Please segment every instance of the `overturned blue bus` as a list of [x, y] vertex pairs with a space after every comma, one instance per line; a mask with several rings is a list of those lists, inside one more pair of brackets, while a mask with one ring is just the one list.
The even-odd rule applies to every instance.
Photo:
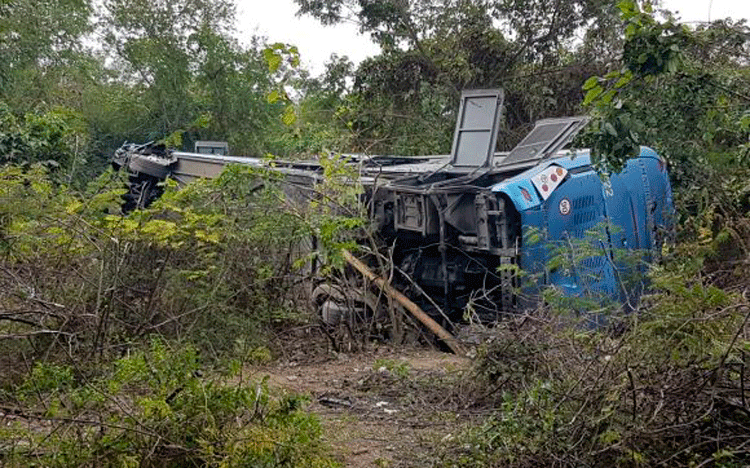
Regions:
[[[378, 156], [348, 155], [349, 164], [356, 165], [374, 227], [394, 266], [393, 284], [433, 317], [461, 318], [468, 309], [485, 322], [530, 307], [544, 288], [552, 286], [568, 297], [580, 297], [591, 293], [623, 303], [638, 295], [639, 287], [624, 282], [624, 276], [644, 271], [646, 263], [659, 253], [673, 229], [673, 209], [671, 189], [665, 161], [651, 149], [642, 147], [639, 155], [629, 161], [621, 173], [604, 177], [596, 171], [586, 150], [571, 151], [562, 149], [589, 121], [585, 116], [542, 120], [511, 152], [495, 152], [503, 104], [503, 90], [470, 90], [462, 93], [451, 154], [431, 157]], [[159, 181], [170, 176], [184, 184], [197, 177], [216, 177], [227, 164], [267, 165], [263, 159], [157, 150], [151, 145], [128, 145], [118, 150], [113, 162], [130, 173], [130, 207], [145, 206], [154, 196]], [[335, 323], [356, 303], [376, 314], [378, 300], [367, 291], [321, 284], [311, 294], [325, 322]], [[322, 178], [323, 167], [315, 161], [274, 161], [272, 168], [297, 188], [313, 185]], [[626, 261], [623, 253], [631, 253], [636, 262]], [[559, 256], [568, 257], [569, 263], [554, 261]]]

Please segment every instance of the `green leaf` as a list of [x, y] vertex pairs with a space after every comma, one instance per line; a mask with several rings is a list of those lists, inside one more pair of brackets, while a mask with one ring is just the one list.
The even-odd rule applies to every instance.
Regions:
[[597, 97], [602, 94], [603, 90], [602, 86], [597, 85], [597, 86], [589, 90], [586, 94], [583, 103], [584, 106], [588, 105], [594, 101]]
[[616, 94], [616, 90], [610, 89], [601, 96], [601, 99], [602, 103], [607, 104], [611, 103], [613, 99]]
[[263, 50], [264, 58], [268, 66], [270, 72], [276, 72], [279, 68], [282, 62], [282, 58], [281, 55], [271, 48], [267, 48]]
[[278, 90], [273, 90], [267, 95], [267, 99], [268, 103], [272, 104], [277, 102], [280, 98], [280, 94]]
[[741, 117], [740, 121], [740, 125], [743, 130], [746, 131], [750, 130], [750, 113], [747, 113]]
[[637, 28], [635, 24], [631, 23], [629, 24], [628, 24], [625, 30], [625, 34], [626, 38], [630, 38], [634, 36], [636, 33]]
[[629, 83], [632, 79], [632, 75], [631, 74], [627, 74], [622, 76], [621, 77], [616, 83], [615, 82], [614, 88], [619, 89], [623, 87]]
[[620, 72], [616, 70], [612, 70], [614, 71], [611, 71], [604, 76], [605, 79], [610, 80], [615, 78], [619, 76], [620, 74]]
[[668, 59], [666, 68], [669, 73], [676, 73], [679, 67], [678, 66], [678, 60], [675, 58], [673, 58], [669, 60]]
[[297, 117], [295, 110], [294, 105], [290, 104], [286, 108], [284, 113], [282, 117], [282, 121], [285, 125], [289, 126], [293, 125], [296, 121]]
[[203, 129], [209, 127], [213, 119], [212, 114], [207, 112], [199, 115], [199, 117], [195, 119], [193, 123], [193, 127]]
[[593, 76], [589, 78], [588, 78], [584, 84], [582, 89], [585, 90], [589, 90], [593, 88], [599, 84], [599, 77], [597, 76]]

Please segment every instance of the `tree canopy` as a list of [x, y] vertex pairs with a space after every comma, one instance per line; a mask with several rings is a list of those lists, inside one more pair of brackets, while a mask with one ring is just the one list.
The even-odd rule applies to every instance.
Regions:
[[[16, 160], [22, 154], [39, 154], [29, 160], [53, 159], [78, 171], [102, 166], [113, 149], [124, 141], [164, 140], [187, 150], [196, 139], [227, 140], [235, 154], [310, 155], [324, 150], [412, 155], [448, 152], [459, 93], [465, 88], [502, 87], [506, 90], [505, 114], [498, 142], [499, 149], [512, 147], [538, 119], [588, 112], [594, 115], [597, 129], [587, 137], [598, 158], [614, 167], [640, 144], [654, 145], [678, 166], [672, 170], [678, 183], [708, 154], [743, 153], [747, 103], [748, 28], [743, 22], [720, 21], [691, 28], [636, 2], [533, 0], [296, 0], [300, 14], [313, 16], [325, 24], [354, 21], [380, 45], [380, 53], [355, 66], [346, 57], [332, 56], [322, 76], [313, 77], [299, 65], [294, 46], [268, 44], [260, 37], [243, 46], [234, 36], [235, 7], [231, 0], [108, 0], [98, 5], [82, 0], [16, 0], [0, 4], [0, 99], [4, 104], [4, 160]], [[38, 135], [34, 121], [62, 126], [50, 134], [50, 152], [27, 150]]]

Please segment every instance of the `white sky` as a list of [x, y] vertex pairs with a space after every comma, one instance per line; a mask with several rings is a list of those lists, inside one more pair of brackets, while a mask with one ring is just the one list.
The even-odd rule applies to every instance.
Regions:
[[237, 31], [240, 40], [247, 41], [252, 35], [265, 36], [271, 43], [280, 42], [295, 45], [299, 49], [302, 62], [313, 75], [319, 75], [323, 70], [323, 66], [333, 53], [347, 57], [356, 64], [368, 57], [379, 53], [379, 48], [369, 39], [369, 35], [360, 35], [355, 24], [340, 24], [332, 26], [324, 26], [311, 16], [297, 17], [298, 5], [292, 0], [235, 0], [237, 5]]
[[[331, 54], [346, 55], [356, 64], [369, 56], [377, 54], [380, 50], [370, 41], [369, 36], [359, 34], [357, 26], [352, 24], [343, 24], [326, 27], [310, 16], [296, 17], [297, 7], [293, 0], [236, 0], [238, 17], [237, 30], [240, 40], [247, 41], [253, 35], [266, 36], [270, 42], [281, 42], [295, 45], [299, 48], [303, 64], [315, 75], [322, 72], [324, 63], [328, 60]], [[678, 17], [685, 22], [707, 21], [730, 17], [736, 20], [750, 18], [750, 0], [663, 0], [663, 7], [678, 12]]]

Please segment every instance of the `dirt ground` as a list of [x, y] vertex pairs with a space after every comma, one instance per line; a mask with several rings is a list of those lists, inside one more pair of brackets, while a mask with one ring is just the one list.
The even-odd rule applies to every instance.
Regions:
[[459, 392], [455, 388], [459, 376], [470, 368], [470, 359], [430, 349], [414, 347], [405, 348], [373, 347], [369, 350], [352, 353], [339, 353], [329, 352], [324, 355], [308, 356], [298, 353], [271, 365], [248, 369], [254, 378], [268, 377], [268, 386], [310, 396], [309, 410], [320, 416], [326, 438], [346, 467], [414, 467], [431, 465], [435, 455], [435, 447], [441, 440], [452, 437], [469, 419], [462, 410]]

